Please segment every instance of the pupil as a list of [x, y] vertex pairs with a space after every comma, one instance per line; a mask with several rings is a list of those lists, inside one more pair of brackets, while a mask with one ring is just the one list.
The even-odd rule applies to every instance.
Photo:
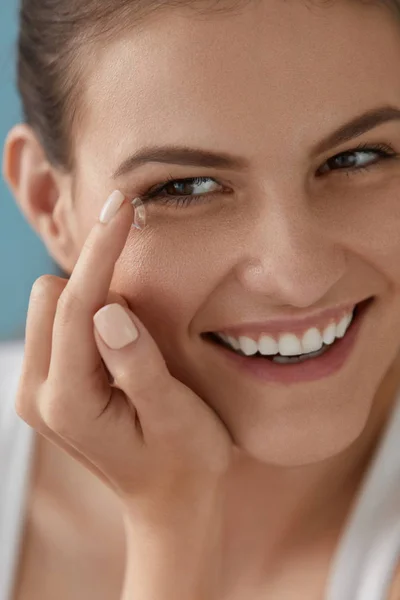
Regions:
[[192, 185], [190, 181], [176, 181], [170, 184], [172, 192], [172, 194], [181, 194], [185, 195], [185, 190], [186, 188], [186, 193], [190, 195], [190, 186]]
[[349, 167], [353, 166], [356, 161], [355, 160], [355, 156], [352, 154], [344, 154], [340, 156], [339, 156], [334, 159], [332, 159], [337, 166], [342, 167]]

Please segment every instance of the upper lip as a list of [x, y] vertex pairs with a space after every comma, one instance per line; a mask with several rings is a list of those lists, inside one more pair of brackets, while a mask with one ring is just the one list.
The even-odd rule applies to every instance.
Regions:
[[277, 319], [273, 319], [263, 322], [252, 322], [229, 326], [225, 326], [214, 330], [214, 333], [220, 333], [237, 338], [241, 336], [252, 337], [256, 337], [262, 334], [277, 336], [284, 333], [304, 334], [308, 329], [315, 327], [321, 330], [333, 322], [338, 323], [341, 318], [353, 310], [359, 302], [349, 302], [339, 306], [328, 308], [317, 313], [309, 314], [300, 318], [284, 317]]

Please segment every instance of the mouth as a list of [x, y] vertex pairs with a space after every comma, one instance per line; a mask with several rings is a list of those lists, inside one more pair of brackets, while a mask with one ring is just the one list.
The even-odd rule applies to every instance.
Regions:
[[272, 355], [262, 354], [259, 350], [251, 355], [246, 355], [237, 343], [234, 348], [228, 341], [224, 341], [217, 332], [209, 332], [202, 335], [203, 339], [213, 346], [217, 351], [227, 359], [235, 361], [237, 366], [241, 366], [265, 380], [287, 383], [302, 381], [309, 381], [322, 378], [337, 372], [349, 357], [357, 339], [357, 335], [366, 315], [374, 301], [376, 297], [371, 297], [355, 305], [351, 321], [342, 337], [338, 337], [328, 344], [324, 342], [318, 350], [298, 355], [283, 355], [278, 352]]

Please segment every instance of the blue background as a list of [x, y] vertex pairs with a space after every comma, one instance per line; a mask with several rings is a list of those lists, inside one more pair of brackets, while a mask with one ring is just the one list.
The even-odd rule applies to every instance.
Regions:
[[[2, 177], [0, 177], [0, 335], [0, 341], [24, 338], [26, 316], [32, 284], [39, 276], [45, 273], [59, 274], [59, 271], [39, 238], [24, 218]], [[17, 94], [15, 80], [17, 21], [18, 4], [16, 0], [2, 0], [0, 10], [0, 134], [1, 160], [5, 138], [10, 128], [21, 119], [20, 101]]]

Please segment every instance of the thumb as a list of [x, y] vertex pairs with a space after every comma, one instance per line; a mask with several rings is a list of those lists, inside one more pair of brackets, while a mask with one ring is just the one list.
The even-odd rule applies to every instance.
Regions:
[[139, 319], [129, 309], [117, 304], [109, 304], [98, 311], [94, 316], [94, 330], [96, 342], [101, 356], [114, 379], [114, 385], [123, 391], [138, 412], [143, 430], [154, 427], [159, 431], [161, 422], [167, 429], [169, 424], [181, 422], [186, 413], [191, 414], [188, 396], [195, 397], [194, 393], [172, 377], [168, 370], [164, 359], [156, 343]]

